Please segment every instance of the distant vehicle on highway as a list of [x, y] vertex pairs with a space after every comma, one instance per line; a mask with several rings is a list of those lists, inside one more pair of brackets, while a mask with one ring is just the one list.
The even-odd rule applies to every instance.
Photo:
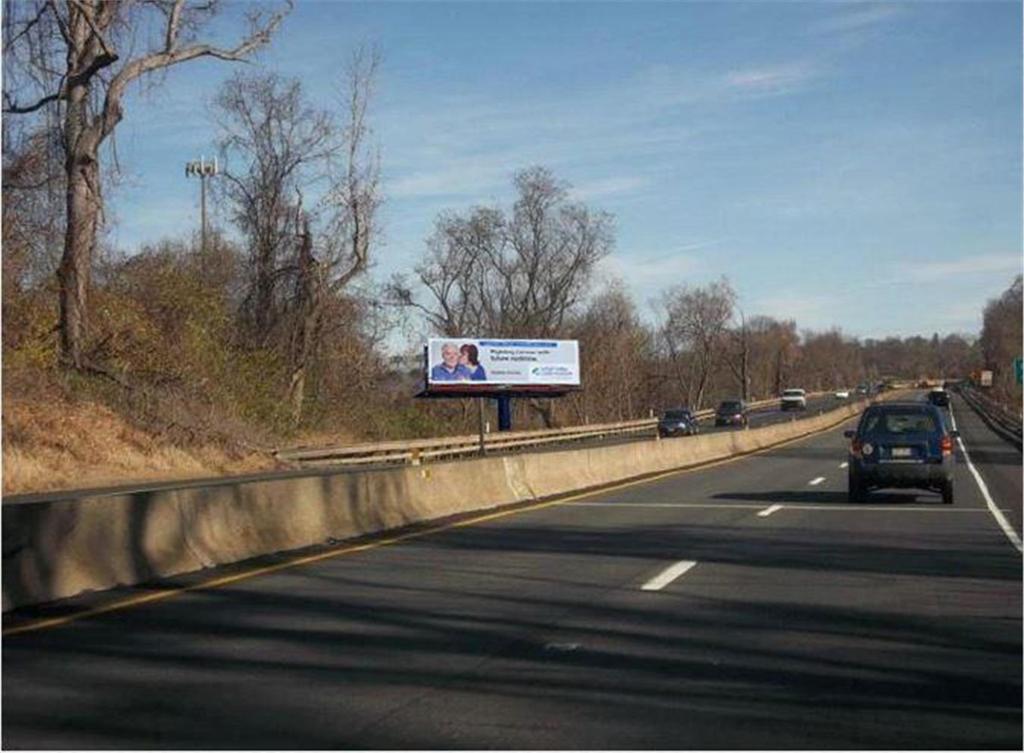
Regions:
[[782, 391], [780, 402], [780, 408], [782, 411], [791, 410], [802, 410], [806, 409], [806, 394], [805, 389], [793, 388]]
[[870, 395], [872, 392], [871, 386], [867, 384], [863, 383], [857, 385], [856, 390], [857, 395]]
[[928, 393], [927, 398], [928, 402], [938, 407], [949, 407], [950, 403], [950, 398], [948, 393], [943, 389], [936, 389]]
[[699, 433], [699, 422], [690, 410], [685, 408], [665, 410], [658, 422], [658, 433], [661, 437], [684, 436], [691, 436]]
[[864, 501], [870, 489], [892, 487], [925, 489], [939, 491], [944, 504], [953, 504], [954, 440], [959, 433], [946, 427], [942, 413], [933, 404], [919, 403], [881, 403], [870, 407], [863, 413], [857, 429], [843, 432], [851, 440], [848, 462], [848, 495], [851, 503]]
[[737, 425], [745, 427], [749, 424], [748, 415], [748, 406], [741, 400], [728, 400], [720, 403], [715, 416], [715, 426], [724, 426]]
[[839, 388], [834, 393], [834, 397], [837, 399], [847, 399], [850, 397], [850, 393], [849, 389], [843, 388]]

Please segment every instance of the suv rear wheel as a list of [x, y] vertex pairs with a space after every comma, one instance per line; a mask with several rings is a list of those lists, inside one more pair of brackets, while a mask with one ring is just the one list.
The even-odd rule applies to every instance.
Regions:
[[851, 468], [848, 474], [848, 501], [852, 504], [856, 504], [864, 501], [867, 494], [866, 488], [856, 472]]

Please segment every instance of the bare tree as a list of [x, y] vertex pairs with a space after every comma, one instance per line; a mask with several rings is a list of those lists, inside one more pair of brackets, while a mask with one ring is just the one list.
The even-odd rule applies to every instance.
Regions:
[[1024, 316], [1024, 287], [1022, 276], [1018, 275], [1010, 286], [1000, 297], [989, 301], [984, 310], [981, 346], [986, 368], [993, 371], [993, 390], [998, 398], [1020, 405], [1020, 387], [1016, 385], [1011, 360], [1021, 357], [1022, 341], [1022, 320]]
[[596, 266], [613, 248], [612, 217], [568, 200], [568, 185], [557, 180], [546, 168], [534, 167], [515, 174], [516, 202], [508, 215], [499, 208], [474, 208], [465, 216], [453, 213], [439, 216], [424, 259], [415, 270], [429, 297], [421, 304], [404, 280], [396, 279], [390, 290], [398, 302], [421, 311], [431, 328], [449, 336], [482, 331], [495, 336], [552, 336], [562, 331], [569, 315], [585, 296]]
[[[300, 81], [271, 74], [239, 74], [224, 85], [216, 101], [222, 135], [220, 146], [227, 165], [223, 189], [232, 208], [234, 220], [246, 237], [250, 252], [249, 289], [243, 310], [248, 332], [257, 348], [277, 343], [286, 348], [290, 374], [286, 393], [295, 423], [299, 422], [308, 391], [307, 383], [322, 344], [324, 308], [368, 268], [377, 231], [380, 165], [368, 117], [381, 56], [375, 49], [360, 48], [352, 54], [343, 81], [340, 112], [316, 108], [306, 100]], [[309, 211], [302, 207], [303, 192], [319, 193], [321, 197]]]
[[579, 422], [622, 420], [640, 417], [650, 405], [649, 374], [653, 352], [653, 335], [641, 321], [631, 298], [621, 282], [616, 281], [593, 297], [571, 326], [570, 335], [580, 342], [581, 371], [587, 390], [572, 394], [571, 400]]
[[221, 188], [231, 209], [233, 221], [245, 236], [250, 256], [250, 281], [244, 311], [249, 333], [257, 344], [266, 344], [284, 309], [285, 275], [303, 274], [296, 264], [296, 239], [303, 233], [303, 223], [297, 205], [298, 192], [326, 182], [329, 159], [341, 146], [330, 114], [307, 103], [300, 80], [286, 79], [272, 73], [237, 73], [223, 85], [213, 104], [221, 133], [219, 147], [226, 163]]
[[726, 279], [723, 278], [704, 287], [690, 288], [684, 285], [677, 286], [664, 292], [661, 299], [663, 318], [660, 333], [680, 388], [693, 408], [700, 409], [721, 355], [728, 325], [733, 316], [736, 294]]
[[[216, 0], [193, 4], [178, 0], [37, 0], [6, 5], [4, 58], [8, 68], [15, 67], [15, 75], [5, 78], [4, 113], [26, 115], [48, 107], [60, 108], [65, 155], [66, 195], [66, 229], [62, 260], [58, 272], [60, 291], [60, 346], [62, 361], [79, 369], [83, 366], [88, 323], [88, 297], [92, 262], [103, 211], [100, 148], [123, 118], [123, 99], [129, 85], [147, 74], [202, 57], [241, 61], [268, 42], [289, 8], [268, 16], [259, 12], [250, 13], [248, 33], [233, 47], [224, 48], [196, 40], [198, 33], [219, 9]], [[156, 23], [162, 32], [138, 54], [133, 53], [138, 40]], [[15, 94], [32, 96], [28, 102], [15, 98]]]
[[740, 325], [730, 332], [731, 347], [730, 356], [727, 360], [729, 367], [740, 386], [742, 400], [747, 402], [750, 398], [750, 376], [749, 371], [751, 343], [751, 337], [746, 317], [742, 309], [737, 306], [736, 310], [740, 318]]

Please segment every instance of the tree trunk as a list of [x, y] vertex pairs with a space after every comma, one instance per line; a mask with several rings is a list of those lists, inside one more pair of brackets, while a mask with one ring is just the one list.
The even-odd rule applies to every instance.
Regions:
[[319, 265], [312, 253], [312, 237], [307, 217], [304, 223], [298, 261], [299, 271], [295, 327], [292, 343], [292, 370], [287, 397], [291, 404], [291, 415], [293, 426], [300, 424], [304, 402], [307, 374], [319, 342], [322, 305], [322, 277]]
[[556, 428], [553, 415], [553, 406], [550, 400], [531, 399], [528, 404], [541, 419], [546, 429]]
[[85, 124], [88, 114], [88, 91], [83, 87], [75, 87], [69, 96], [65, 120], [67, 147], [66, 231], [63, 256], [58, 271], [60, 311], [60, 356], [63, 363], [80, 370], [84, 364], [84, 354], [88, 333], [88, 300], [92, 262], [96, 241], [101, 206], [100, 195], [100, 175], [98, 155], [99, 138], [94, 128]]

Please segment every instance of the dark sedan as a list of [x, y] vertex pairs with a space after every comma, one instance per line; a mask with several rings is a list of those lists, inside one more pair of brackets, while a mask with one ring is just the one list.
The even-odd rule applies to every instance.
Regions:
[[927, 394], [927, 400], [929, 403], [938, 407], [949, 407], [950, 403], [949, 393], [941, 389], [939, 390], [933, 390]]
[[658, 429], [659, 436], [663, 437], [695, 435], [699, 433], [699, 423], [690, 410], [686, 409], [674, 409], [665, 411], [659, 420]]
[[953, 504], [954, 440], [959, 434], [947, 428], [941, 411], [933, 405], [925, 403], [885, 403], [869, 407], [863, 414], [856, 430], [845, 431], [845, 435], [851, 439], [848, 468], [849, 480], [849, 498], [851, 502], [863, 502], [870, 489], [888, 487], [917, 488], [939, 491], [945, 504]]
[[739, 400], [722, 401], [716, 411], [715, 422], [715, 426], [747, 426], [748, 422], [748, 409], [745, 403]]

